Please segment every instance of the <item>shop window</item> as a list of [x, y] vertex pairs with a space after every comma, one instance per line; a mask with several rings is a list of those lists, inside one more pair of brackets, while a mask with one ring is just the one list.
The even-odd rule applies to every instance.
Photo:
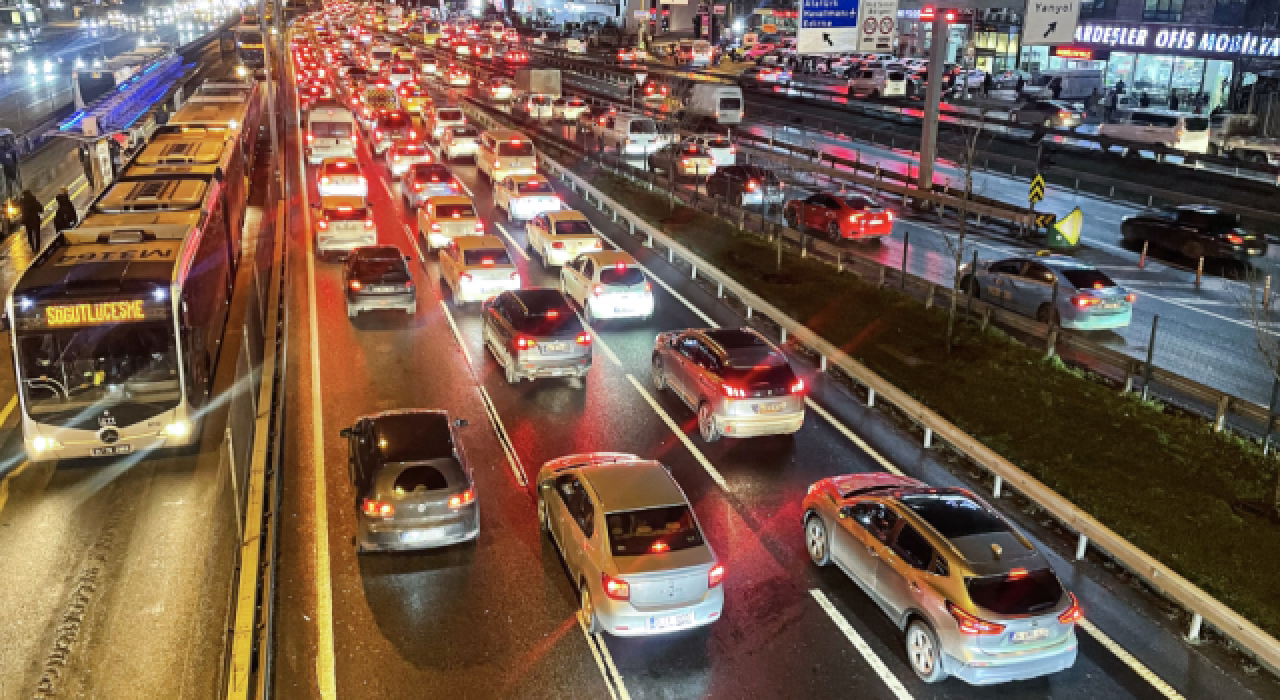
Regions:
[[1143, 19], [1150, 21], [1178, 22], [1182, 20], [1183, 0], [1145, 0]]
[[1114, 19], [1116, 15], [1116, 0], [1082, 0], [1080, 6], [1080, 18], [1084, 19], [1088, 18], [1097, 19]]
[[1220, 25], [1241, 26], [1245, 25], [1247, 0], [1217, 0], [1214, 8], [1213, 23]]

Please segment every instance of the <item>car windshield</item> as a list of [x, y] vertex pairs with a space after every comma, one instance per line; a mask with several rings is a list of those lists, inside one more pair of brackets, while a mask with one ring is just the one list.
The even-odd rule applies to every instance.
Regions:
[[573, 219], [575, 220], [559, 221], [555, 224], [555, 233], [563, 235], [592, 235], [594, 232], [588, 221]]
[[1061, 600], [1063, 591], [1060, 583], [1050, 568], [1045, 568], [1030, 572], [1019, 572], [1019, 576], [992, 576], [967, 579], [966, 583], [971, 599], [976, 605], [1001, 615], [1021, 615], [1041, 613], [1053, 607]]
[[610, 513], [605, 516], [611, 550], [614, 556], [634, 556], [658, 554], [701, 546], [705, 541], [687, 504]]
[[352, 261], [351, 277], [356, 280], [375, 282], [407, 282], [410, 278], [402, 259], [398, 258], [363, 258], [357, 257]]
[[476, 214], [475, 210], [471, 204], [440, 204], [435, 207], [435, 216], [442, 219], [453, 218], [475, 218]]
[[532, 143], [528, 141], [503, 141], [498, 143], [498, 155], [508, 157], [530, 157], [534, 155], [534, 147]]
[[463, 251], [463, 261], [465, 266], [481, 266], [510, 265], [511, 261], [508, 252], [504, 247], [500, 249], [474, 249]]
[[1102, 289], [1116, 286], [1114, 282], [1105, 274], [1100, 271], [1092, 269], [1063, 269], [1062, 274], [1076, 289]]
[[729, 111], [742, 109], [742, 103], [741, 98], [721, 98], [719, 104], [719, 109]]
[[174, 330], [171, 320], [139, 323], [134, 322], [37, 332], [20, 332], [17, 337], [18, 357], [26, 410], [35, 418], [56, 422], [58, 415], [73, 419], [89, 407], [104, 401], [104, 409], [124, 403], [147, 408], [152, 416], [176, 405], [181, 396]]
[[516, 189], [518, 193], [523, 195], [536, 194], [554, 194], [554, 190], [548, 181], [534, 181], [517, 183]]
[[978, 503], [970, 498], [960, 495], [946, 495], [930, 494], [917, 496], [905, 496], [900, 499], [901, 503], [915, 512], [945, 538], [952, 539], [968, 536], [1009, 531], [1004, 521], [984, 508]]
[[437, 112], [437, 119], [441, 121], [461, 121], [463, 117], [461, 110], [455, 109], [442, 109]]
[[645, 279], [644, 275], [638, 268], [632, 267], [625, 267], [612, 266], [602, 268], [600, 272], [600, 283], [607, 286], [632, 286], [644, 283]]

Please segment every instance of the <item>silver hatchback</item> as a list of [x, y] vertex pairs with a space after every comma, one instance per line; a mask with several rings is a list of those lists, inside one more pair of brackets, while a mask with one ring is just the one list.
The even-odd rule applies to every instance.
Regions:
[[562, 457], [542, 465], [537, 478], [538, 515], [542, 531], [550, 536], [559, 549], [574, 585], [578, 588], [581, 618], [590, 634], [603, 631], [620, 636], [657, 635], [707, 625], [719, 619], [723, 611], [725, 567], [716, 558], [682, 489], [661, 463], [622, 453], [592, 453]]
[[523, 379], [557, 377], [585, 379], [592, 365], [592, 338], [563, 294], [556, 289], [535, 288], [506, 291], [483, 305], [483, 338], [486, 346], [504, 370], [508, 383], [514, 384]]
[[805, 419], [805, 383], [795, 375], [783, 353], [757, 332], [748, 328], [674, 331], [658, 334], [652, 356], [652, 383], [657, 390], [670, 389], [696, 412], [700, 434], [705, 441], [714, 442], [722, 436], [747, 437], [796, 433]]

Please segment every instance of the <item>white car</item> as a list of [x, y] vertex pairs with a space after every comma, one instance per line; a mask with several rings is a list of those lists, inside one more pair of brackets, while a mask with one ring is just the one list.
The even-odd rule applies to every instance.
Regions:
[[404, 176], [411, 166], [420, 163], [432, 163], [434, 159], [430, 151], [420, 143], [408, 141], [399, 141], [386, 151], [386, 161], [393, 178], [398, 179]]
[[492, 235], [455, 237], [439, 251], [439, 262], [442, 278], [451, 291], [455, 304], [481, 302], [497, 296], [503, 292], [521, 288], [521, 277], [501, 239]]
[[428, 57], [423, 59], [419, 62], [419, 70], [423, 75], [436, 76], [439, 71], [439, 64], [437, 59]]
[[687, 137], [685, 142], [691, 141], [704, 148], [710, 153], [714, 165], [718, 168], [736, 164], [736, 148], [728, 137], [718, 134], [704, 134]]
[[445, 127], [439, 139], [439, 146], [442, 159], [447, 162], [451, 162], [457, 159], [466, 157], [475, 158], [478, 147], [479, 133], [475, 127], [468, 125], [454, 125]]
[[454, 87], [469, 87], [472, 81], [471, 76], [463, 70], [454, 70], [449, 72], [447, 79], [447, 85]]
[[367, 179], [363, 175], [358, 160], [344, 157], [325, 159], [319, 167], [317, 175], [318, 179], [317, 189], [321, 197], [338, 196], [346, 196], [367, 197], [368, 193]]
[[348, 253], [356, 247], [377, 245], [377, 234], [371, 211], [362, 197], [322, 197], [320, 209], [313, 218], [316, 254], [322, 258], [332, 253]]
[[506, 211], [507, 219], [514, 221], [529, 220], [542, 213], [561, 210], [562, 201], [546, 177], [539, 175], [511, 175], [494, 184], [494, 207]]
[[583, 113], [587, 111], [589, 107], [585, 101], [580, 98], [574, 97], [562, 97], [554, 101], [552, 106], [553, 114], [553, 119], [568, 122], [576, 122]]
[[583, 253], [603, 250], [603, 243], [596, 235], [593, 227], [581, 212], [566, 209], [537, 215], [526, 224], [526, 235], [529, 248], [540, 256], [544, 268], [563, 265]]
[[537, 119], [550, 120], [554, 118], [553, 98], [548, 95], [524, 95], [517, 101], [512, 103], [512, 110], [524, 112], [531, 119]]
[[493, 79], [488, 86], [487, 92], [490, 99], [494, 101], [508, 101], [512, 99], [513, 95], [513, 90], [511, 84], [502, 79]]
[[585, 40], [574, 38], [569, 38], [564, 41], [564, 47], [566, 51], [573, 54], [584, 55], [587, 53], [587, 43]]
[[629, 254], [619, 251], [601, 251], [584, 253], [561, 267], [561, 291], [579, 306], [588, 322], [603, 319], [636, 318], [649, 319], [654, 311], [654, 298], [651, 285], [635, 261]]

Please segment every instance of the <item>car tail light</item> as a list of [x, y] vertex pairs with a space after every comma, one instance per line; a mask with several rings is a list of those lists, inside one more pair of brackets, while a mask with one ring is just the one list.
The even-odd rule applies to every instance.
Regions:
[[322, 186], [326, 186], [330, 184], [330, 178], [326, 176], [321, 176], [319, 183]]
[[1125, 295], [1125, 300], [1130, 303], [1136, 303], [1136, 293], [1129, 293]]
[[398, 163], [401, 159], [401, 154], [397, 153], [393, 153], [393, 161]]
[[312, 133], [308, 132], [306, 136], [306, 140], [308, 144], [312, 143], [314, 140], [314, 136]]
[[806, 386], [802, 379], [798, 379], [791, 385], [790, 390], [793, 395], [798, 395], [804, 393]]
[[1061, 119], [1067, 119], [1071, 117], [1071, 113], [1067, 111], [1059, 111], [1057, 116]]
[[559, 250], [565, 250], [565, 245], [563, 242], [557, 241], [552, 243], [552, 249]]
[[1068, 594], [1071, 600], [1071, 605], [1058, 616], [1059, 622], [1063, 624], [1073, 624], [1082, 618], [1082, 612], [1078, 604], [1078, 601], [1074, 594], [1069, 592]]
[[722, 584], [727, 572], [725, 566], [722, 564], [718, 563], [710, 569], [708, 576], [708, 588], [713, 588]]
[[690, 159], [686, 158], [685, 158], [683, 159], [682, 160], [682, 165], [687, 166], [691, 165], [690, 164]]
[[476, 221], [474, 226], [474, 230], [480, 232], [484, 231], [484, 226], [483, 221]]
[[409, 138], [412, 139], [416, 139], [417, 135], [415, 130], [410, 130], [409, 133]]
[[383, 137], [383, 133], [379, 130], [375, 130], [374, 135], [376, 140], [381, 140]]
[[1101, 299], [1096, 297], [1081, 295], [1076, 295], [1071, 298], [1072, 303], [1078, 308], [1087, 308], [1101, 304]]
[[1229, 243], [1236, 244], [1241, 244], [1244, 242], [1244, 238], [1237, 234], [1231, 233], [1226, 234], [1226, 238]]
[[606, 573], [602, 573], [602, 587], [607, 597], [613, 600], [620, 601], [624, 601], [629, 600], [630, 594], [630, 584], [623, 580], [614, 578], [610, 576]]
[[746, 189], [749, 191], [755, 191], [759, 185], [754, 181], [748, 181], [746, 184]]
[[459, 186], [459, 184], [456, 180], [454, 181], [450, 181], [448, 184], [451, 189], [457, 190]]
[[726, 384], [722, 384], [722, 390], [727, 397], [734, 398], [746, 398], [747, 394], [746, 390], [744, 388], [736, 387]]
[[592, 341], [592, 336], [588, 333], [584, 332], [577, 335], [575, 342], [580, 345], [590, 345]]
[[419, 182], [414, 182], [413, 187], [415, 191], [421, 191], [423, 188], [423, 183]]
[[1006, 576], [1009, 580], [1020, 580], [1027, 577], [1030, 573], [1026, 568], [1018, 567], [1010, 570]]
[[352, 280], [349, 282], [349, 286], [352, 291], [360, 291], [362, 288], [362, 283], [358, 280]]
[[518, 349], [525, 350], [533, 348], [535, 344], [531, 339], [524, 337], [518, 337], [516, 341], [516, 345]]
[[652, 292], [652, 287], [650, 283], [646, 282], [644, 286], [644, 290], [646, 294], [651, 294]]
[[893, 213], [891, 212], [886, 211], [885, 214], [887, 221], [892, 221], [894, 217]]
[[475, 497], [473, 489], [468, 489], [461, 494], [454, 495], [449, 498], [448, 505], [450, 508], [455, 509], [474, 503]]
[[366, 229], [373, 229], [375, 224], [373, 218], [369, 218], [364, 221], [364, 225]]
[[321, 230], [327, 230], [329, 226], [329, 223], [327, 219], [321, 219], [317, 221], [317, 227]]
[[493, 166], [494, 164], [494, 168], [499, 168], [502, 166], [501, 165], [500, 161], [495, 160]]
[[431, 225], [431, 231], [436, 232], [437, 232], [441, 231], [441, 227], [439, 223], [433, 222]]
[[366, 516], [387, 518], [394, 515], [394, 506], [388, 502], [369, 499], [363, 499], [363, 511]]
[[946, 607], [956, 621], [961, 633], [971, 635], [995, 635], [1000, 634], [1006, 629], [1004, 625], [987, 621], [977, 617], [965, 611], [948, 601]]

